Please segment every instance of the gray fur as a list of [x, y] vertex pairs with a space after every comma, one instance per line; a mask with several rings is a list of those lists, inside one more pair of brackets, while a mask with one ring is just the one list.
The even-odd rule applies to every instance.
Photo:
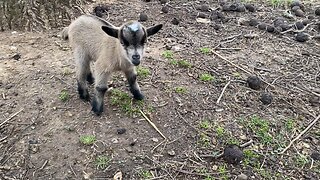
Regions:
[[162, 25], [158, 25], [147, 29], [137, 22], [131, 21], [124, 24], [120, 27], [117, 27], [102, 19], [95, 16], [87, 15], [82, 15], [70, 24], [70, 26], [63, 29], [62, 34], [62, 38], [66, 40], [68, 39], [73, 50], [76, 64], [76, 75], [78, 83], [78, 90], [81, 98], [88, 100], [89, 96], [87, 84], [86, 80], [91, 73], [90, 68], [90, 61], [94, 61], [95, 95], [92, 104], [92, 110], [99, 116], [103, 110], [103, 100], [105, 91], [107, 87], [107, 83], [111, 74], [116, 71], [120, 71], [124, 72], [128, 80], [132, 94], [133, 94], [135, 99], [142, 100], [143, 96], [136, 80], [136, 71], [135, 66], [139, 65], [144, 53], [145, 43], [147, 39], [147, 36], [157, 33], [162, 27]]

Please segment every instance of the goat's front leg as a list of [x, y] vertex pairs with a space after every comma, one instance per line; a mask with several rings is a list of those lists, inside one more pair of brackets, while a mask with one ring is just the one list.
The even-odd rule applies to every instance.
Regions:
[[142, 100], [144, 99], [144, 95], [141, 93], [139, 85], [137, 82], [137, 73], [135, 69], [135, 67], [133, 67], [129, 69], [124, 72], [128, 81], [130, 88], [130, 92], [133, 94], [134, 98], [134, 99], [138, 100]]
[[108, 80], [110, 76], [110, 73], [103, 72], [101, 73], [96, 73], [95, 84], [95, 94], [92, 103], [92, 110], [95, 114], [99, 116], [103, 112], [104, 102], [104, 97], [106, 90], [107, 92], [108, 86]]

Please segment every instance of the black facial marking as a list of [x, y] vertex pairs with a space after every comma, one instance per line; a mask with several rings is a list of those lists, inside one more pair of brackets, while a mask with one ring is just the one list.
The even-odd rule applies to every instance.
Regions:
[[99, 104], [96, 98], [97, 97], [94, 97], [92, 103], [92, 111], [98, 116], [100, 116], [103, 111], [103, 103], [101, 103]]
[[91, 72], [87, 75], [86, 81], [87, 80], [89, 84], [93, 84], [94, 83], [94, 79]]
[[90, 98], [89, 94], [88, 89], [86, 89], [82, 88], [79, 82], [78, 83], [78, 91], [80, 99], [87, 101], [91, 100], [90, 99]]
[[[120, 31], [121, 41], [123, 45], [129, 47], [127, 46], [132, 46], [136, 48], [139, 46], [143, 46], [145, 43], [147, 38], [147, 34], [146, 30], [139, 25], [136, 25], [140, 27], [134, 27], [139, 29], [133, 29], [130, 27], [131, 25], [128, 26], [126, 26]], [[127, 35], [124, 35], [125, 34]]]

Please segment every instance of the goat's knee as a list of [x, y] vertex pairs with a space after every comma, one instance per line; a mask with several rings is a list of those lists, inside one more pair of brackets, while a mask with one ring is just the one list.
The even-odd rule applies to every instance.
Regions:
[[134, 99], [138, 100], [142, 100], [144, 99], [144, 95], [141, 93], [139, 85], [137, 82], [137, 77], [136, 73], [132, 72], [128, 73], [126, 73], [127, 78], [130, 88], [130, 92], [133, 94], [134, 98]]

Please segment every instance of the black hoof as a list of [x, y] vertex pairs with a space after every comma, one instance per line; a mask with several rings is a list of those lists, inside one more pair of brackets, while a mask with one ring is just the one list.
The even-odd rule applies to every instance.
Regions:
[[144, 99], [144, 95], [140, 93], [138, 94], [134, 94], [134, 99], [139, 100], [143, 100]]
[[90, 98], [89, 94], [88, 89], [85, 89], [81, 88], [81, 87], [78, 82], [78, 91], [80, 99], [87, 101], [91, 100], [90, 99]]
[[92, 73], [90, 73], [88, 74], [86, 79], [89, 84], [93, 84], [94, 83], [94, 79], [92, 75]]
[[92, 111], [98, 116], [100, 116], [102, 114], [103, 110], [103, 104], [99, 104], [96, 100], [95, 97], [92, 102]]

